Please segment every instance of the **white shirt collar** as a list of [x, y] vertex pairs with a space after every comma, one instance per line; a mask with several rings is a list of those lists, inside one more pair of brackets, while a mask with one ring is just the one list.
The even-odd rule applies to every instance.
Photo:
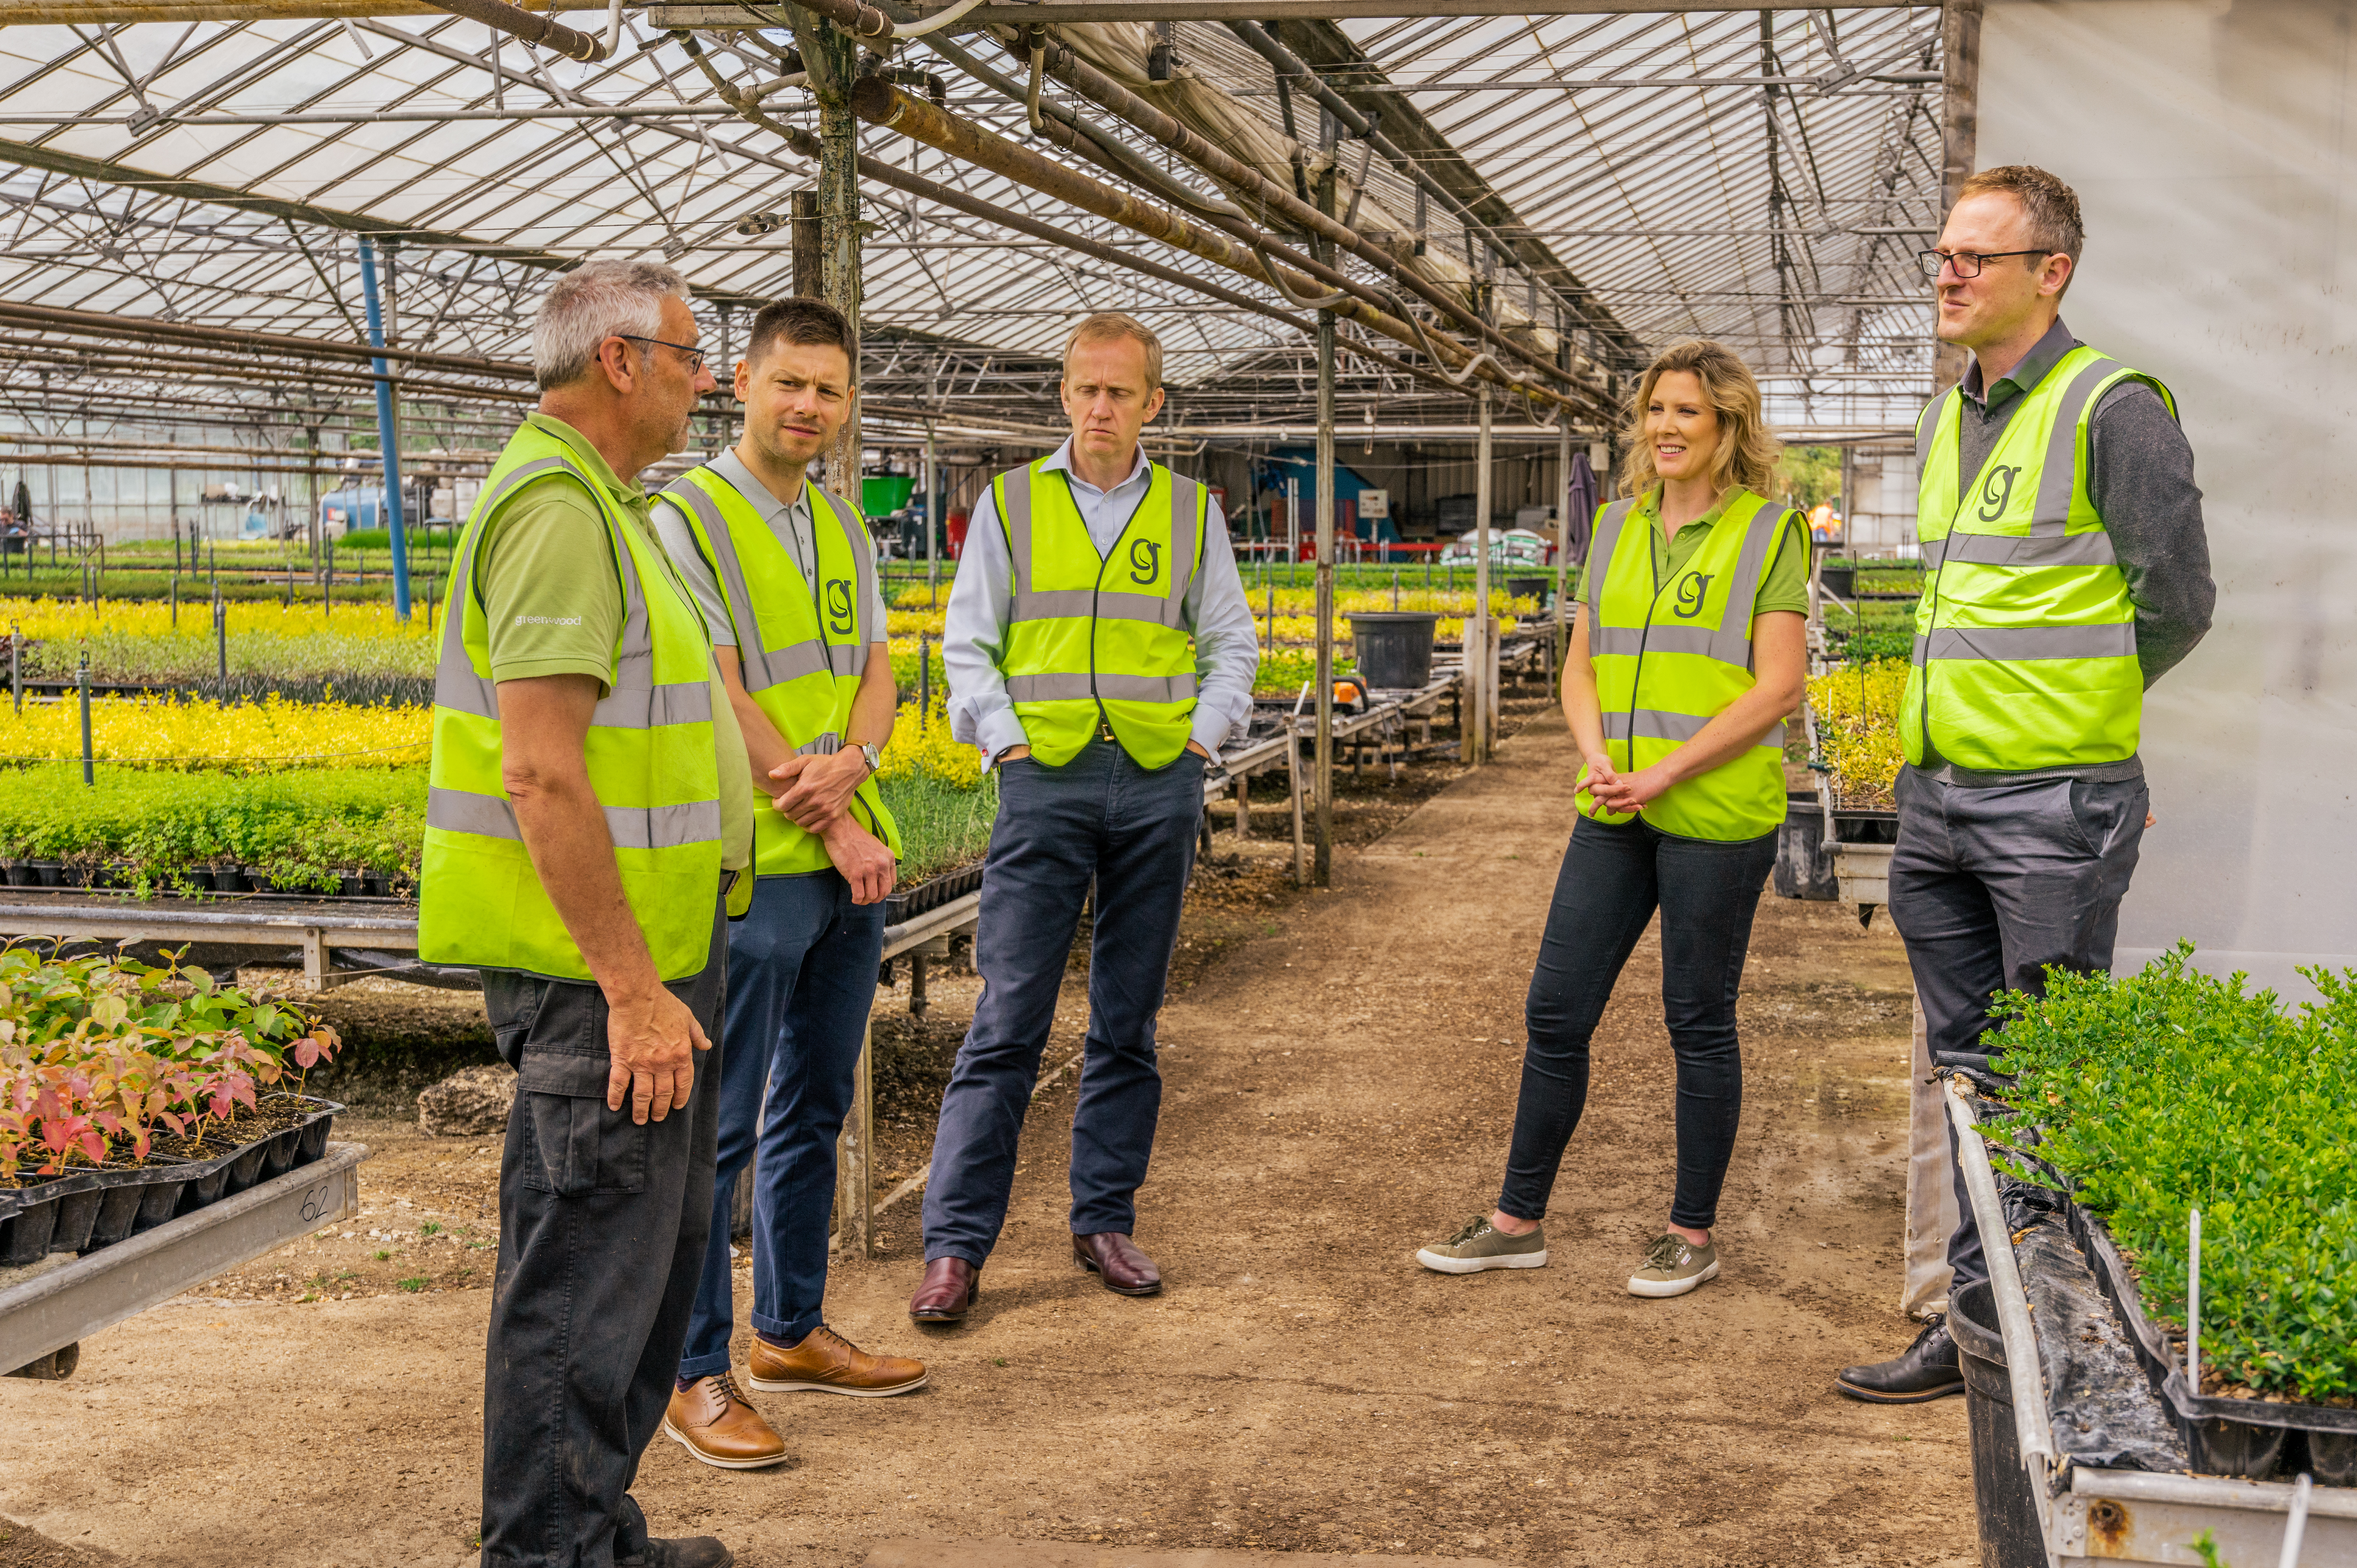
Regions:
[[[1071, 482], [1095, 489], [1071, 469], [1071, 437], [1067, 437], [1042, 467], [1047, 469], [1065, 471]], [[1133, 466], [1128, 475], [1112, 489], [1116, 490], [1137, 480], [1150, 471], [1150, 463], [1140, 442], [1135, 448]]]

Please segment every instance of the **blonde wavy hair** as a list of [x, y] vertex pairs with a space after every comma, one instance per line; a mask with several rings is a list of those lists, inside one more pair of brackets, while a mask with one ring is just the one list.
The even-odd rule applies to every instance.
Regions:
[[1659, 380], [1666, 373], [1684, 372], [1695, 375], [1718, 419], [1718, 444], [1712, 460], [1713, 483], [1723, 494], [1731, 485], [1768, 496], [1782, 448], [1765, 427], [1761, 392], [1750, 370], [1736, 352], [1715, 341], [1695, 339], [1676, 344], [1660, 354], [1645, 372], [1627, 407], [1621, 435], [1626, 449], [1620, 478], [1622, 495], [1644, 496], [1660, 481], [1649, 443], [1644, 438], [1646, 412]]

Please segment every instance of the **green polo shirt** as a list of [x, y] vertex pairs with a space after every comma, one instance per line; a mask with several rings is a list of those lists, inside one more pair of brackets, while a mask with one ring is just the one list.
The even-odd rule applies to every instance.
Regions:
[[[1806, 614], [1809, 553], [1804, 525], [1797, 512], [1788, 513], [1754, 600], [1754, 614], [1781, 611]], [[1662, 491], [1658, 487], [1633, 510], [1631, 521], [1641, 521], [1650, 527], [1656, 581], [1667, 581], [1675, 576], [1699, 550], [1709, 531], [1721, 518], [1733, 490], [1702, 516], [1683, 525], [1674, 537], [1665, 532], [1660, 510]], [[1586, 564], [1578, 574], [1573, 597], [1584, 603], [1587, 574]]]
[[[489, 655], [494, 682], [558, 674], [586, 674], [599, 680], [602, 694], [611, 692], [625, 611], [621, 585], [615, 573], [605, 524], [592, 500], [576, 485], [554, 476], [530, 483], [502, 509], [479, 548], [477, 570], [489, 625]], [[752, 865], [753, 806], [748, 754], [716, 661], [711, 664], [712, 705], [724, 828], [723, 869], [740, 869]], [[620, 480], [593, 445], [566, 423], [535, 412], [525, 422], [567, 446], [581, 471], [601, 485], [657, 559], [668, 559], [651, 529], [649, 497], [641, 486]]]

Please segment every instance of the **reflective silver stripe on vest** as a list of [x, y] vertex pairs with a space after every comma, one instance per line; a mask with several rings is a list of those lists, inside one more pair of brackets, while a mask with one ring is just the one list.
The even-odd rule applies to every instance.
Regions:
[[[650, 808], [605, 807], [604, 811], [609, 836], [615, 848], [646, 850], [679, 847], [718, 840], [722, 832], [721, 803], [715, 800]], [[522, 842], [522, 835], [510, 801], [499, 796], [436, 787], [429, 789], [427, 826], [482, 837]]]
[[[1713, 716], [1694, 715], [1663, 710], [1640, 708], [1601, 714], [1603, 732], [1608, 739], [1628, 741], [1633, 738], [1661, 739], [1682, 744], [1692, 742], [1702, 731]], [[1784, 745], [1785, 723], [1780, 720], [1757, 745], [1780, 748]]]
[[[497, 721], [498, 710], [495, 682], [475, 671], [464, 644], [464, 606], [446, 617], [436, 673], [435, 704], [457, 712]], [[551, 471], [572, 471], [561, 458], [547, 457], [522, 464], [504, 477], [496, 489], [478, 502], [477, 515], [488, 521], [515, 489]], [[475, 571], [486, 529], [476, 530], [458, 576], [467, 595], [479, 596]]]
[[[1586, 601], [1590, 611], [1591, 640], [1598, 628], [1604, 578], [1608, 577], [1622, 529], [1638, 500], [1631, 496], [1608, 505], [1598, 519], [1587, 566]], [[1591, 641], [1591, 655], [1596, 651]]]
[[438, 787], [429, 787], [426, 823], [429, 827], [485, 837], [521, 841], [521, 834], [508, 800], [499, 796]]
[[2081, 415], [2097, 385], [2120, 369], [2116, 361], [2100, 358], [2082, 367], [2060, 397], [2042, 466], [2029, 533], [2035, 537], [2064, 535], [2078, 473], [2077, 436]]
[[[608, 519], [609, 538], [621, 575], [627, 613], [617, 652], [615, 675], [608, 694], [596, 705], [591, 717], [591, 727], [645, 729], [661, 723], [678, 722], [656, 717], [669, 706], [677, 686], [662, 688], [665, 695], [659, 700], [653, 679], [654, 649], [649, 605], [634, 557], [613, 522]], [[705, 694], [702, 720], [709, 722], [708, 682], [697, 683]]]
[[[1642, 627], [1590, 626], [1588, 652], [1591, 658], [1614, 655], [1635, 658], [1641, 653], [1670, 652], [1698, 655], [1748, 669], [1751, 659], [1750, 616], [1729, 614], [1719, 627], [1684, 626], [1655, 620]], [[1765, 504], [1749, 520], [1745, 545], [1731, 573], [1727, 607], [1755, 603], [1758, 588], [1766, 568], [1770, 544], [1781, 535], [1790, 513]], [[1590, 562], [1591, 583], [1596, 579], [1596, 568]]]
[[2098, 625], [1980, 628], [1943, 628], [1915, 638], [1912, 657], [1919, 665], [1929, 660], [2008, 661], [2135, 657], [2136, 650], [2136, 630], [2132, 622]]
[[1034, 468], [1030, 465], [1005, 473], [998, 481], [1000, 515], [1013, 562], [1010, 621], [1058, 618], [1089, 618], [1129, 620], [1184, 629], [1184, 601], [1197, 565], [1197, 508], [1200, 487], [1193, 479], [1170, 472], [1171, 534], [1170, 585], [1164, 596], [1095, 589], [1032, 590], [1031, 578]]
[[2056, 566], [2115, 566], [2118, 561], [2107, 531], [2098, 530], [2074, 534], [2032, 537], [1955, 532], [1923, 546], [1921, 555], [1928, 569], [1955, 564], [2028, 567]]
[[842, 736], [836, 731], [825, 731], [795, 748], [795, 755], [814, 756], [831, 756], [844, 748]]
[[773, 649], [762, 644], [758, 618], [752, 608], [748, 587], [727, 525], [709, 494], [683, 475], [661, 494], [693, 512], [717, 557], [715, 565], [737, 637], [742, 679], [749, 695], [808, 675], [830, 672], [832, 666], [824, 641], [816, 639]]
[[1916, 464], [1919, 476], [1925, 471], [1942, 423], [1952, 402], [1961, 396], [1960, 389], [1953, 386], [1935, 397], [1919, 417], [1916, 434]]
[[1196, 679], [1192, 673], [1157, 677], [1099, 673], [1092, 677], [1086, 673], [1063, 672], [1008, 677], [1005, 685], [1010, 701], [1024, 702], [1104, 700], [1151, 703], [1174, 703], [1192, 700], [1196, 695]]
[[626, 694], [618, 688], [612, 696], [598, 704], [598, 714], [592, 723], [604, 727], [640, 729], [657, 726], [712, 722], [711, 683], [708, 680], [662, 684], [633, 696], [629, 703], [616, 701]]

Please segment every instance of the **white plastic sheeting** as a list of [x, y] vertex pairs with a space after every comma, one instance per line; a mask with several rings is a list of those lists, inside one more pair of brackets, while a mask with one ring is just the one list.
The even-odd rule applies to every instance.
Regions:
[[2357, 245], [2357, 119], [2352, 101], [2357, 6], [2330, 0], [2062, 0], [1993, 4], [1986, 15], [1980, 98], [1979, 166], [2035, 162], [2070, 180], [2082, 199], [2089, 242], [2063, 317], [2082, 338], [2170, 385], [2196, 454], [2221, 600], [2208, 639], [2147, 697], [2144, 746], [2157, 822], [2123, 915], [2117, 965], [2124, 972], [2183, 937], [2198, 942], [2203, 966], [2307, 995], [2298, 964], [2357, 965], [2357, 520], [2351, 503], [2357, 387], [2352, 247]]

